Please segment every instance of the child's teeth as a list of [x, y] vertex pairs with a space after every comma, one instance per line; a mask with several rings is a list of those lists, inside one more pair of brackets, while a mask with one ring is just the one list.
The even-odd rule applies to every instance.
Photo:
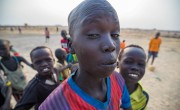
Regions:
[[42, 70], [44, 71], [45, 72], [46, 72], [50, 69], [46, 68]]
[[129, 74], [130, 76], [138, 78], [137, 77], [139, 76], [135, 74]]

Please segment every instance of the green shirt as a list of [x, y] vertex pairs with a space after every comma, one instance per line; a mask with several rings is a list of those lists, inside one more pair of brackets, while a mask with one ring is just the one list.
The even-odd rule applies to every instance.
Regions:
[[130, 94], [131, 103], [132, 107], [133, 110], [146, 110], [146, 106], [148, 101], [148, 96], [146, 92], [145, 91], [144, 92], [142, 87], [138, 82], [138, 87], [137, 88], [134, 92]]

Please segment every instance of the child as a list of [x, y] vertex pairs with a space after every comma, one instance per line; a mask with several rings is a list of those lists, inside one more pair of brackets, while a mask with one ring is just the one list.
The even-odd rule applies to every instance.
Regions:
[[[72, 51], [71, 52], [71, 48], [67, 50], [69, 50], [68, 56], [67, 54], [66, 61], [69, 63], [74, 63], [72, 64], [78, 63], [77, 57], [75, 53]], [[68, 40], [68, 47], [70, 47], [72, 40], [70, 37]]]
[[22, 70], [22, 67], [21, 62], [23, 62], [29, 66], [31, 67], [31, 64], [25, 59], [21, 56], [12, 56], [10, 53], [10, 42], [8, 40], [4, 40], [0, 39], [0, 57], [3, 59], [0, 59], [0, 70], [3, 70], [5, 74], [6, 75], [8, 80], [11, 81], [13, 93], [13, 97], [14, 96], [16, 101], [17, 101], [21, 98], [24, 87], [25, 89], [26, 84], [26, 80]]
[[45, 27], [45, 36], [46, 38], [45, 43], [49, 42], [50, 34], [50, 33], [47, 27]]
[[59, 48], [55, 50], [55, 55], [58, 60], [58, 62], [56, 64], [56, 69], [61, 72], [57, 75], [60, 77], [58, 77], [60, 81], [61, 82], [66, 79], [66, 78], [70, 76], [70, 72], [69, 68], [71, 68], [72, 64], [71, 63], [67, 64], [66, 59], [67, 54], [65, 50], [61, 48]]
[[148, 62], [152, 55], [152, 57], [151, 65], [153, 65], [154, 61], [158, 54], [161, 43], [160, 32], [157, 32], [154, 38], [151, 39], [149, 43], [148, 55], [147, 64]]
[[22, 27], [18, 27], [19, 34], [21, 34], [21, 30], [22, 32], [21, 28]]
[[67, 44], [68, 46], [68, 41], [67, 34], [66, 30], [62, 30], [61, 33], [61, 35], [63, 39], [61, 39], [61, 42], [60, 40], [62, 48], [66, 50], [67, 54], [69, 51], [68, 52], [68, 48]]
[[120, 48], [123, 49], [124, 49], [126, 45], [125, 42], [125, 41], [124, 39], [122, 43], [121, 41]]
[[121, 50], [119, 57], [119, 64], [120, 72], [125, 80], [125, 82], [127, 86], [128, 92], [129, 90], [131, 100], [132, 108], [134, 110], [144, 110], [146, 107], [148, 102], [148, 98], [149, 98], [147, 93], [142, 89], [142, 87], [138, 81], [143, 77], [145, 73], [146, 59], [146, 55], [144, 50], [142, 47], [135, 45], [130, 45]]
[[54, 60], [52, 52], [49, 48], [44, 46], [40, 46], [33, 49], [30, 54], [31, 59], [32, 63], [34, 69], [38, 72], [34, 78], [30, 81], [25, 89], [25, 90], [22, 97], [15, 107], [15, 110], [28, 110], [32, 107], [35, 106], [35, 110], [38, 110], [39, 105], [43, 102], [50, 93], [58, 86], [57, 79], [54, 77], [56, 73], [55, 72], [57, 71], [54, 71]]
[[79, 69], [77, 70], [55, 90], [49, 95], [47, 99], [43, 102], [39, 108], [39, 110], [98, 110], [119, 110], [120, 106], [126, 110], [131, 110], [130, 98], [122, 76], [118, 73], [114, 71], [117, 65], [117, 60], [120, 47], [120, 38], [119, 40], [120, 29], [118, 17], [116, 12], [112, 6], [105, 0], [85, 0], [73, 10], [70, 14], [68, 19], [69, 29], [70, 35], [72, 39], [72, 42], [70, 46], [71, 50], [75, 52], [77, 56], [79, 64]]

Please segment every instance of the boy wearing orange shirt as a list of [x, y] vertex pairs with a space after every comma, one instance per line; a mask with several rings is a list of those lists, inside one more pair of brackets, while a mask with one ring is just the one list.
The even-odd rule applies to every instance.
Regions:
[[160, 36], [160, 32], [157, 32], [154, 38], [151, 39], [149, 45], [148, 57], [147, 62], [148, 64], [148, 62], [151, 57], [152, 56], [153, 56], [152, 59], [151, 65], [152, 65], [156, 57], [157, 57], [161, 42], [161, 38], [158, 36]]
[[125, 40], [123, 40], [123, 43], [122, 41], [120, 45], [121, 49], [124, 49], [126, 45], [125, 42]]

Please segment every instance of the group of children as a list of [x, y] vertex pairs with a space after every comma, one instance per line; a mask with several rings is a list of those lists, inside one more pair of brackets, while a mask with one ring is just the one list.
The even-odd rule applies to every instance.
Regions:
[[[57, 49], [55, 52], [55, 56], [59, 59], [55, 69], [54, 67], [55, 61], [52, 52], [48, 47], [41, 46], [33, 49], [30, 54], [32, 64], [30, 65], [26, 60], [22, 60], [24, 58], [15, 58], [8, 53], [8, 43], [0, 43], [0, 44], [5, 46], [0, 49], [1, 62], [1, 66], [3, 64], [13, 71], [18, 65], [14, 62], [23, 61], [38, 72], [28, 84], [25, 89], [14, 110], [27, 110], [34, 106], [36, 110], [119, 110], [120, 108], [124, 110], [145, 110], [149, 99], [148, 94], [143, 89], [139, 82], [139, 80], [145, 75], [146, 59], [146, 55], [144, 49], [137, 45], [129, 45], [120, 50], [120, 27], [117, 13], [110, 3], [105, 0], [85, 0], [74, 9], [70, 13], [68, 18], [69, 32], [71, 38], [68, 42], [68, 48], [71, 54], [76, 54], [79, 63], [74, 66], [65, 62], [66, 56], [66, 51], [62, 49]], [[117, 66], [117, 62], [118, 60], [119, 72], [114, 71]], [[10, 66], [6, 60], [13, 62]], [[71, 68], [71, 73], [65, 69]], [[1, 52], [2, 49], [5, 52]]]
[[[30, 56], [32, 64], [27, 61], [26, 59], [21, 56], [17, 56], [10, 54], [12, 47], [8, 40], [0, 39], [0, 65], [1, 75], [3, 75], [7, 77], [6, 79], [12, 83], [7, 87], [8, 89], [11, 85], [12, 93], [12, 94], [17, 102], [17, 106], [13, 109], [22, 110], [27, 110], [34, 106], [35, 109], [38, 110], [39, 105], [40, 105], [51, 92], [64, 80], [70, 75], [70, 69], [73, 65], [71, 63], [67, 64], [66, 59], [66, 51], [63, 49], [56, 49], [55, 54], [58, 60], [56, 63], [58, 66], [55, 66], [55, 60], [53, 56], [53, 54], [50, 48], [44, 46], [40, 46], [35, 48], [31, 51]], [[23, 62], [37, 71], [37, 73], [31, 81], [27, 84], [25, 75], [24, 74], [22, 70], [22, 67], [21, 62]], [[10, 95], [11, 97], [11, 93], [6, 94], [8, 95], [6, 95], [0, 94], [2, 101], [1, 105], [4, 109], [4, 105], [10, 105], [10, 102], [11, 98], [6, 96]], [[2, 94], [3, 92], [3, 83], [1, 83], [0, 90]]]

